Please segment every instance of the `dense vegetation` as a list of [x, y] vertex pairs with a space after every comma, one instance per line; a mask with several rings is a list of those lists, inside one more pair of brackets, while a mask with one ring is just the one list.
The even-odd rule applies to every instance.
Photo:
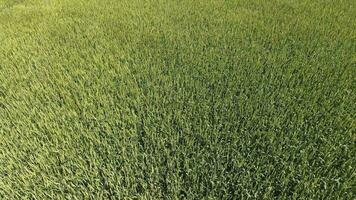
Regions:
[[356, 61], [356, 0], [268, 0], [179, 0], [0, 0], [0, 199], [252, 199], [355, 199], [356, 175], [355, 87]]

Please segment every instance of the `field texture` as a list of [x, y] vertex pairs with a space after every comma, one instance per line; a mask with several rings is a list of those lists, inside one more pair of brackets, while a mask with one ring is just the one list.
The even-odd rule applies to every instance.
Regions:
[[356, 199], [356, 194], [356, 15], [356, 0], [105, 0], [0, 0], [0, 199], [252, 199]]

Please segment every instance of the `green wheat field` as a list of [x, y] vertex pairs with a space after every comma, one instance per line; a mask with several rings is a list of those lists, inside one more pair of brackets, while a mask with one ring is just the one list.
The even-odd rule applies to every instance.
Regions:
[[0, 0], [0, 199], [128, 199], [146, 200], [165, 199], [219, 200], [260, 199], [356, 199], [356, 0]]

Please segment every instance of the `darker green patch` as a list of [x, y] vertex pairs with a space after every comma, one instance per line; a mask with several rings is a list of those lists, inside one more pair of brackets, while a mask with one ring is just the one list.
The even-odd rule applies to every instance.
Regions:
[[12, 8], [12, 7], [17, 5], [20, 4], [24, 3], [25, 0], [5, 0], [4, 2], [0, 3], [0, 12], [5, 10], [8, 9]]

